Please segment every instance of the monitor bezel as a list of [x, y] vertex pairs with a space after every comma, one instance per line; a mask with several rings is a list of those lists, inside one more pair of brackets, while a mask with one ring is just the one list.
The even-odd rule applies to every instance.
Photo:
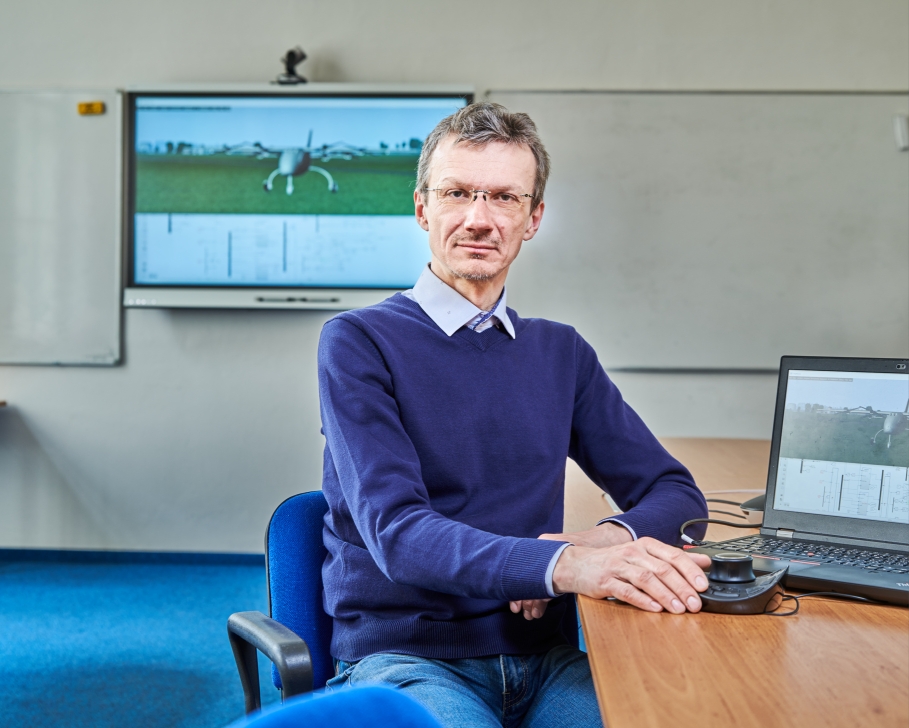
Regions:
[[135, 145], [136, 100], [145, 97], [228, 97], [247, 98], [310, 97], [333, 98], [462, 98], [467, 105], [473, 102], [475, 94], [471, 86], [463, 84], [370, 84], [310, 83], [291, 86], [268, 84], [186, 84], [162, 86], [132, 86], [123, 90], [123, 114], [122, 219], [123, 303], [124, 307], [163, 308], [293, 308], [341, 310], [356, 308], [378, 302], [403, 289], [383, 286], [324, 286], [293, 284], [273, 284], [264, 286], [260, 283], [228, 285], [196, 283], [179, 284], [175, 283], [159, 284], [138, 283], [135, 279], [135, 177], [136, 160]]
[[837, 534], [847, 538], [881, 542], [882, 546], [888, 544], [909, 545], [909, 525], [884, 521], [803, 513], [798, 511], [778, 510], [774, 508], [777, 475], [789, 372], [793, 370], [811, 370], [823, 372], [857, 372], [906, 374], [909, 383], [909, 368], [897, 369], [897, 365], [909, 366], [909, 359], [874, 359], [843, 357], [809, 357], [783, 356], [781, 360], [769, 466], [763, 527], [767, 529], [793, 531], [800, 536], [807, 534]]

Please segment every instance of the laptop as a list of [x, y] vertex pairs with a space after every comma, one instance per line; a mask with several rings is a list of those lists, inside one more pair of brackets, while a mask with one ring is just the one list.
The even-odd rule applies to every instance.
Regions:
[[755, 572], [766, 573], [788, 566], [785, 587], [848, 594], [909, 607], [909, 368], [909, 359], [785, 357], [781, 360], [765, 505], [760, 533], [692, 549], [702, 553], [738, 552], [752, 554]]

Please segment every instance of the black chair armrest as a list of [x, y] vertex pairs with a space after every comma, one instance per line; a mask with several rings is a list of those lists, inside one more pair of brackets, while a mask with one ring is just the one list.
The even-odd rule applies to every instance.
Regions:
[[282, 694], [285, 699], [298, 694], [311, 691], [313, 687], [313, 671], [310, 651], [304, 640], [287, 627], [257, 611], [233, 613], [227, 623], [228, 633], [243, 689], [247, 714], [260, 708], [261, 702], [256, 649], [260, 651], [275, 664], [282, 683]]

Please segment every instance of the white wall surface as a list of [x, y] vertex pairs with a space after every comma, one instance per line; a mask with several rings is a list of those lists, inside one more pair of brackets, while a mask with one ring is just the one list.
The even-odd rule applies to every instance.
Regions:
[[[486, 89], [905, 90], [909, 87], [909, 5], [903, 0], [771, 0], [623, 0], [441, 4], [431, 2], [160, 0], [152, 3], [105, 0], [0, 0], [0, 87], [37, 89], [118, 87], [139, 82], [266, 81], [280, 71], [279, 56], [299, 42], [310, 55], [301, 72], [318, 81], [465, 82]], [[0, 412], [0, 546], [259, 551], [268, 515], [283, 497], [319, 486], [321, 446], [314, 360], [318, 332], [328, 314], [309, 312], [234, 312], [128, 310], [124, 316], [125, 364], [117, 368], [0, 367], [0, 397], [11, 404]], [[765, 374], [615, 374], [626, 397], [660, 436], [769, 437], [776, 377]]]

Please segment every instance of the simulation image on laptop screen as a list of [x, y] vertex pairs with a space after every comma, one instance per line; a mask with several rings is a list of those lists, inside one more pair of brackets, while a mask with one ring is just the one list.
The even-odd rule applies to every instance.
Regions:
[[909, 524], [909, 374], [896, 374], [791, 370], [788, 377], [774, 504], [780, 510]]
[[416, 165], [424, 139], [441, 119], [466, 104], [462, 97], [390, 97], [170, 96], [137, 96], [135, 101], [133, 197], [133, 283], [138, 285], [293, 286], [408, 288], [414, 283], [429, 257], [425, 233], [414, 220], [413, 197]]

